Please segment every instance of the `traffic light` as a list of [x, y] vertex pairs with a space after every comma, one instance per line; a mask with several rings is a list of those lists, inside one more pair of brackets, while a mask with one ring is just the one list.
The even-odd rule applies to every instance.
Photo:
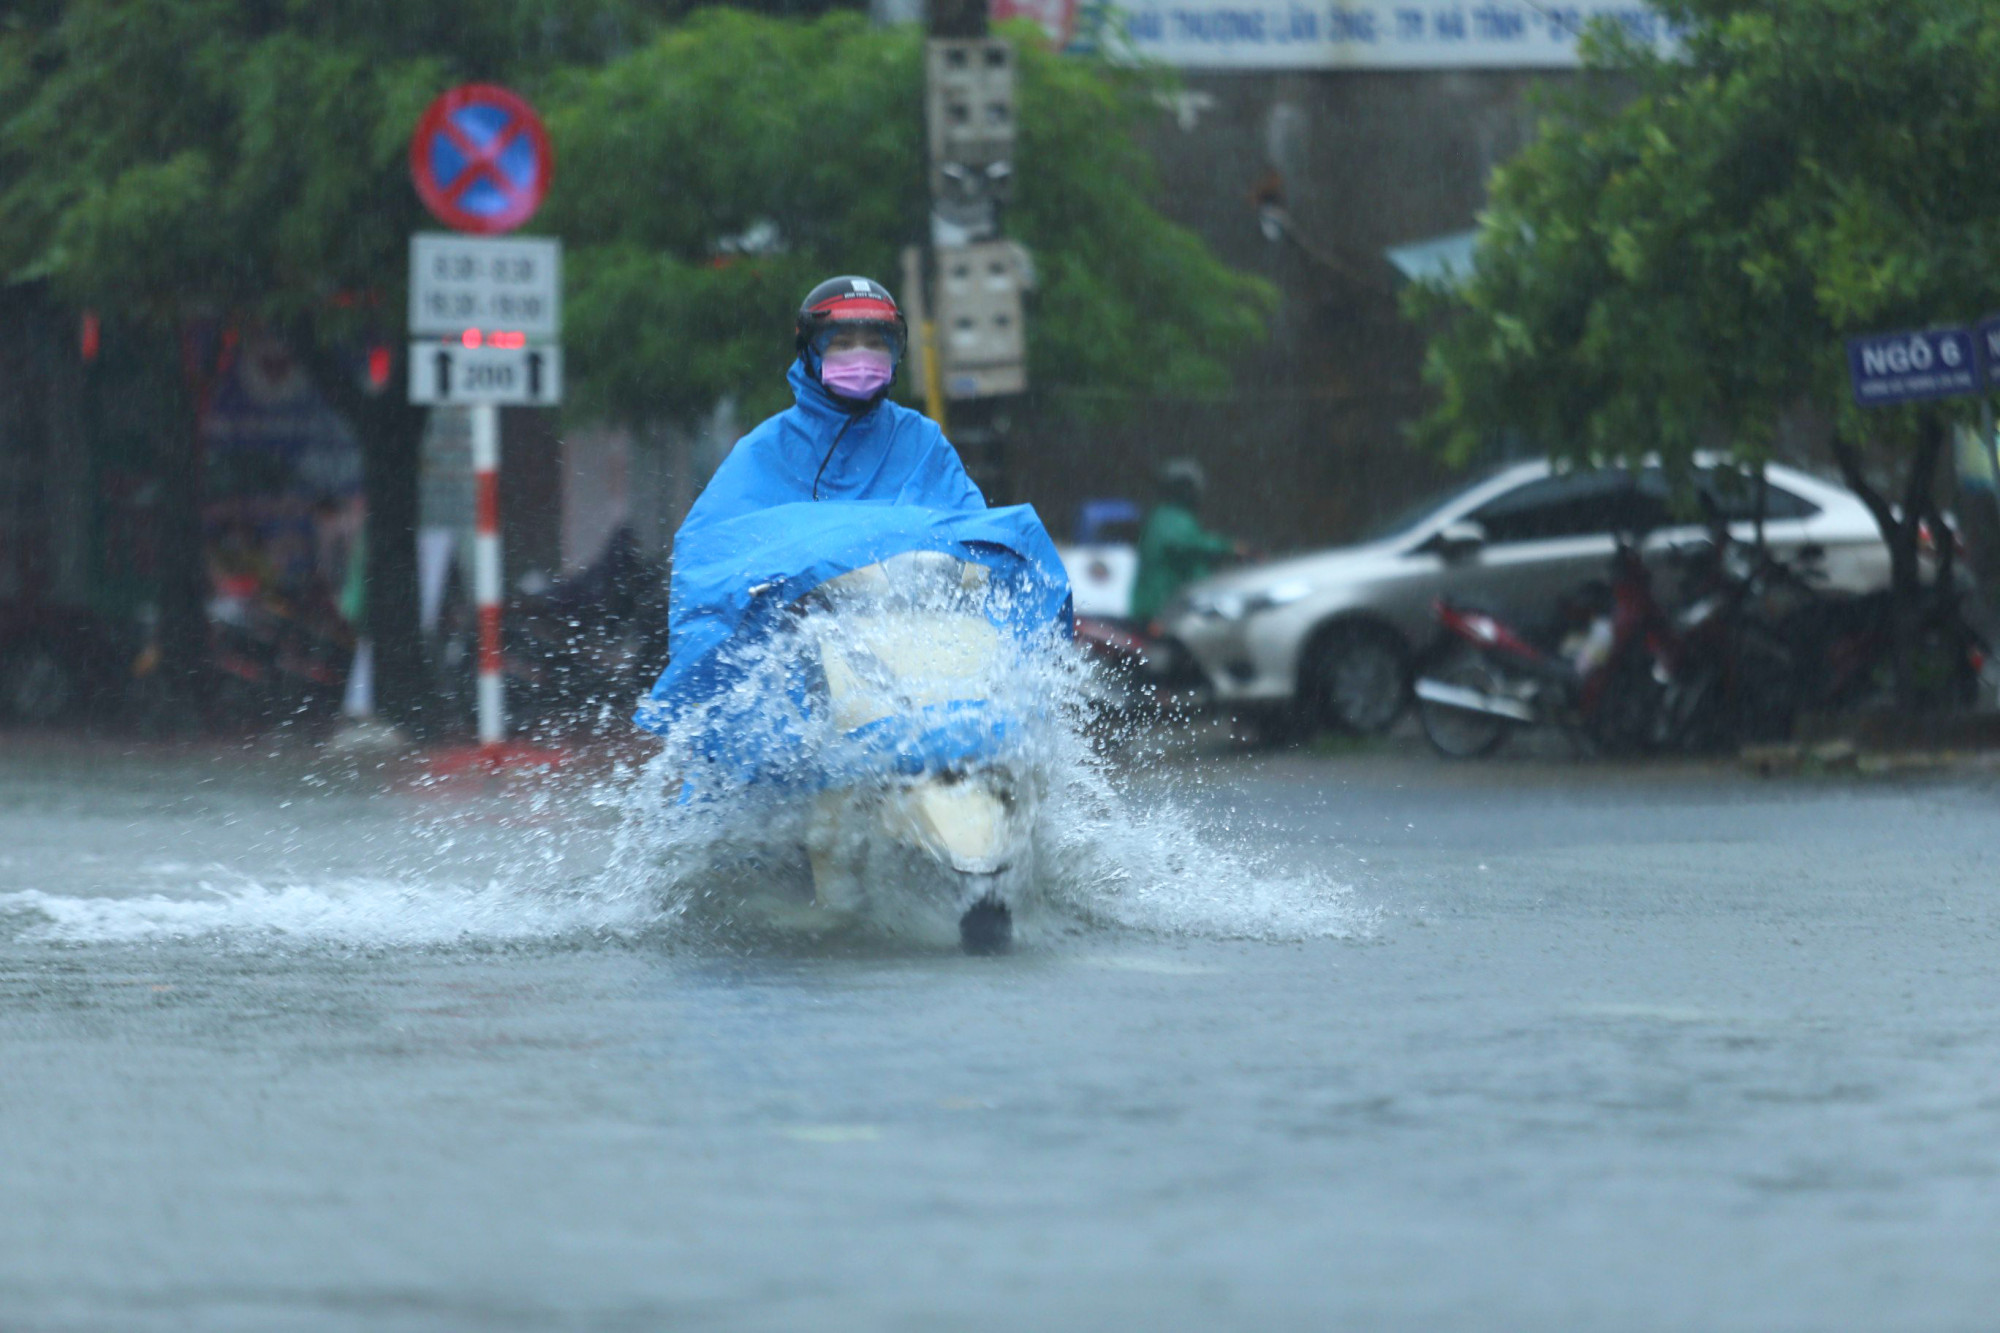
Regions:
[[393, 356], [390, 348], [385, 344], [373, 344], [366, 349], [362, 389], [370, 397], [379, 396], [389, 388], [393, 367]]

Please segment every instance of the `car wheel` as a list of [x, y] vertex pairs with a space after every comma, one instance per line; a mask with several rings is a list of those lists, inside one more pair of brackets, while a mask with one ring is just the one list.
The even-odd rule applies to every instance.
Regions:
[[1401, 715], [1409, 696], [1409, 654], [1400, 636], [1385, 626], [1365, 622], [1337, 626], [1320, 640], [1309, 658], [1302, 691], [1309, 716], [1321, 726], [1355, 735], [1374, 735], [1387, 731]]
[[10, 658], [0, 672], [0, 707], [17, 719], [32, 723], [46, 723], [59, 720], [71, 710], [79, 696], [78, 684], [71, 669], [51, 647], [37, 644]]

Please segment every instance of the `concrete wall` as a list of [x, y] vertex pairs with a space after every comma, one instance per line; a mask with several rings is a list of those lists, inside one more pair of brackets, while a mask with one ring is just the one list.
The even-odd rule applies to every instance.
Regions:
[[[1043, 389], [1018, 424], [1009, 451], [1017, 496], [1035, 502], [1059, 537], [1067, 534], [1079, 501], [1100, 494], [1146, 498], [1156, 462], [1179, 455], [1197, 456], [1210, 470], [1212, 522], [1271, 549], [1319, 545], [1346, 539], [1440, 483], [1442, 469], [1404, 443], [1404, 427], [1421, 409], [1422, 338], [1396, 310], [1397, 276], [1382, 254], [1386, 247], [1472, 227], [1491, 169], [1524, 145], [1533, 125], [1526, 93], [1543, 75], [1508, 71], [1191, 73], [1150, 134], [1167, 214], [1197, 232], [1229, 263], [1272, 280], [1283, 296], [1270, 342], [1243, 365], [1236, 395], [1224, 404], [1163, 398], [1135, 404], [1129, 419], [1108, 430], [1071, 425], [1063, 392]], [[1261, 227], [1256, 195], [1280, 187], [1294, 237], [1271, 240]]]

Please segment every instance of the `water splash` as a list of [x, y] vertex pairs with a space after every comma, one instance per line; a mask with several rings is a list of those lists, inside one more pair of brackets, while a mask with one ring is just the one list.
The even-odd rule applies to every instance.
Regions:
[[[1033, 798], [1033, 876], [1015, 903], [1025, 939], [1104, 927], [1167, 935], [1273, 939], [1344, 938], [1372, 932], [1376, 913], [1356, 903], [1352, 889], [1322, 872], [1288, 868], [1248, 838], [1206, 828], [1171, 783], [1116, 755], [1154, 750], [1146, 721], [1109, 716], [1100, 703], [1106, 691], [1082, 652], [1071, 644], [1031, 639], [1006, 641], [980, 662], [973, 679], [954, 682], [955, 697], [976, 698], [1009, 725], [991, 760], [1008, 768]], [[828, 928], [826, 918], [811, 911], [812, 879], [803, 851], [813, 794], [841, 764], [832, 757], [841, 737], [802, 703], [809, 665], [816, 657], [843, 652], [850, 627], [824, 616], [778, 638], [737, 648], [730, 664], [735, 685], [719, 702], [689, 710], [667, 726], [665, 748], [627, 792], [616, 872], [652, 886], [684, 929], [721, 932]], [[922, 883], [877, 883], [873, 925], [941, 943], [950, 933], [939, 925], [924, 930], [918, 913], [882, 920], [883, 909], [935, 893]], [[951, 603], [963, 590], [951, 583], [935, 591], [936, 602]]]
[[[181, 814], [153, 813], [200, 857], [164, 856], [158, 846], [105, 847], [87, 872], [0, 894], [0, 940], [51, 945], [210, 939], [243, 948], [533, 946], [616, 941], [673, 947], [775, 940], [812, 947], [857, 937], [943, 947], [955, 943], [955, 914], [924, 910], [928, 888], [882, 869], [861, 919], [842, 919], [815, 907], [807, 847], [813, 800], [842, 737], [805, 706], [801, 662], [841, 647], [841, 626], [829, 621], [743, 650], [740, 678], [724, 701], [678, 720], [657, 757], [611, 776], [561, 778], [531, 789], [466, 800], [446, 784], [359, 802], [324, 792], [299, 800], [284, 831], [268, 791], [248, 790], [191, 835]], [[1188, 791], [1204, 777], [1197, 759], [1164, 763], [1155, 731], [1103, 715], [1090, 665], [1072, 644], [1011, 644], [980, 659], [975, 694], [1011, 725], [999, 750], [1032, 798], [1032, 876], [1021, 887], [1016, 922], [1025, 945], [1112, 930], [1162, 936], [1291, 940], [1370, 935], [1377, 916], [1328, 871], [1285, 865], [1258, 830], [1220, 829], [1200, 817]], [[765, 740], [757, 782], [729, 769], [747, 736]], [[262, 849], [291, 837], [312, 848], [274, 859]], [[715, 748], [719, 726], [733, 727], [734, 752]], [[238, 831], [260, 817], [270, 823], [257, 837]]]
[[[360, 796], [352, 782], [307, 773], [288, 798], [272, 799], [271, 788], [292, 784], [247, 767], [234, 775], [237, 791], [214, 786], [195, 809], [170, 797], [119, 811], [123, 841], [106, 841], [90, 854], [59, 859], [45, 854], [10, 878], [30, 886], [0, 894], [0, 943], [73, 945], [197, 941], [257, 950], [326, 946], [357, 949], [553, 945], [645, 938], [664, 916], [656, 896], [614, 891], [601, 876], [622, 783], [599, 778], [561, 784], [514, 784], [492, 791], [480, 784], [421, 779], [396, 789]], [[91, 787], [78, 783], [69, 819], [98, 814]], [[162, 845], [200, 850], [200, 858], [160, 856]]]
[[30, 943], [94, 944], [214, 938], [252, 945], [293, 943], [367, 947], [429, 947], [445, 945], [546, 942], [567, 938], [629, 937], [647, 930], [656, 914], [636, 902], [583, 893], [553, 893], [495, 881], [477, 887], [365, 879], [328, 883], [248, 884], [209, 888], [202, 896], [83, 897], [28, 890], [0, 894], [0, 922], [15, 925], [15, 939]]

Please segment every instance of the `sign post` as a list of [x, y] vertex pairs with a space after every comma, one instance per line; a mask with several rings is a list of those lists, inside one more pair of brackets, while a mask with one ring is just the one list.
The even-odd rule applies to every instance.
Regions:
[[1996, 488], [2000, 491], [2000, 441], [1996, 441], [1991, 393], [2000, 386], [2000, 315], [1993, 315], [1980, 322], [1976, 330], [1978, 350], [1982, 353], [1983, 381], [1980, 402], [1980, 425], [1981, 437], [1993, 470]]
[[545, 130], [532, 107], [509, 90], [492, 85], [465, 85], [438, 96], [420, 120], [410, 146], [411, 177], [427, 209], [459, 234], [421, 233], [411, 236], [409, 393], [411, 403], [464, 407], [469, 416], [476, 501], [473, 580], [478, 624], [478, 734], [483, 753], [495, 754], [506, 739], [501, 630], [502, 575], [499, 519], [500, 405], [549, 406], [561, 401], [561, 248], [554, 238], [502, 238], [530, 218], [546, 194], [554, 162]]
[[[2000, 444], [1995, 441], [1991, 394], [2000, 384], [2000, 314], [1969, 328], [1955, 327], [1867, 335], [1847, 340], [1851, 385], [1857, 405], [1868, 408], [1970, 395], [1979, 396], [1978, 431], [1987, 464], [2000, 485]], [[1982, 567], [1982, 581], [1990, 577], [1999, 557], [1991, 549], [1991, 517], [1968, 529], [1976, 565]], [[1965, 478], [1964, 459], [1955, 451], [1955, 462]], [[1984, 507], [1964, 514], [1967, 519], [1988, 513]]]
[[484, 747], [496, 747], [505, 740], [505, 721], [501, 632], [502, 574], [500, 542], [498, 479], [500, 455], [498, 406], [482, 402], [470, 408], [471, 457], [475, 489], [474, 588], [478, 633], [477, 664], [477, 711], [479, 743]]

